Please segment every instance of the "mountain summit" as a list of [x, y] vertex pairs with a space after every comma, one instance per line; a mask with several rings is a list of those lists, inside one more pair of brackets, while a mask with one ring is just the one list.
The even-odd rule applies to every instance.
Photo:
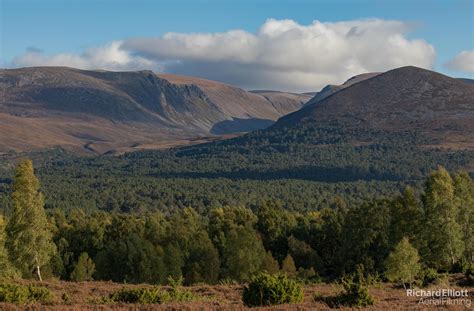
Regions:
[[298, 111], [281, 118], [272, 128], [304, 126], [309, 123], [343, 129], [369, 129], [395, 131], [415, 131], [446, 143], [451, 142], [465, 143], [474, 148], [474, 85], [431, 71], [411, 66], [385, 72], [349, 86], [319, 101], [315, 101]]

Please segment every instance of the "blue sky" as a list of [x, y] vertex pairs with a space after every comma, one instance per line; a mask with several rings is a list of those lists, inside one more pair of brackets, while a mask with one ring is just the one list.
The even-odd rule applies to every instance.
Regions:
[[[315, 20], [325, 23], [373, 19], [402, 22], [411, 30], [403, 34], [406, 40], [422, 39], [434, 48], [435, 54], [432, 64], [426, 67], [454, 76], [473, 77], [473, 73], [468, 70], [461, 71], [459, 66], [443, 66], [463, 51], [472, 51], [474, 47], [474, 0], [450, 1], [421, 0], [403, 1], [386, 0], [338, 1], [267, 0], [241, 1], [142, 1], [115, 1], [99, 0], [95, 1], [1, 0], [1, 61], [4, 68], [31, 64], [18, 58], [26, 53], [41, 54], [43, 58], [35, 58], [34, 65], [40, 65], [49, 56], [58, 54], [81, 55], [88, 49], [103, 46], [115, 41], [139, 38], [158, 38], [169, 32], [186, 34], [201, 33], [223, 33], [236, 29], [255, 34], [268, 19], [295, 21], [297, 27], [310, 25]], [[149, 64], [142, 57], [154, 63], [151, 69], [199, 75], [199, 68], [209, 65], [209, 59], [198, 64], [194, 55], [183, 59], [155, 54], [145, 47], [141, 48], [127, 43], [131, 55], [140, 55], [138, 62], [142, 66]], [[237, 71], [229, 63], [234, 64], [235, 58], [226, 63], [220, 63], [212, 69], [233, 68], [217, 77], [226, 82], [237, 82], [228, 77]], [[166, 66], [171, 62], [185, 63], [196, 70]], [[354, 66], [354, 68], [379, 68], [375, 66]], [[320, 81], [331, 80], [329, 72]], [[216, 78], [204, 70], [202, 76]], [[152, 41], [143, 41], [144, 45], [157, 43]], [[339, 81], [339, 75], [334, 75], [333, 79]], [[157, 48], [163, 48], [161, 40]], [[252, 85], [241, 85], [248, 88]], [[343, 73], [353, 73], [349, 70]], [[100, 66], [100, 62], [93, 65]]]

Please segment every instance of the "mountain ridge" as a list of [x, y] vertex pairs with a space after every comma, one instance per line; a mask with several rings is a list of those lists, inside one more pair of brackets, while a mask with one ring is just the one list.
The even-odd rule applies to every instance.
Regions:
[[316, 122], [320, 125], [347, 128], [374, 128], [399, 131], [414, 130], [429, 134], [432, 138], [445, 139], [442, 133], [452, 136], [462, 136], [470, 143], [474, 143], [474, 85], [431, 71], [411, 66], [406, 66], [382, 73], [338, 91], [319, 101], [307, 104], [300, 110], [282, 117], [270, 128], [275, 128], [310, 122]]
[[320, 91], [316, 93], [312, 99], [308, 101], [305, 105], [309, 105], [316, 102], [320, 101], [333, 94], [337, 92], [353, 85], [354, 84], [376, 76], [380, 74], [380, 72], [375, 72], [371, 73], [365, 73], [354, 76], [345, 81], [344, 83], [339, 85], [335, 85], [331, 84], [326, 86]]
[[[45, 147], [61, 146], [78, 150], [95, 151], [101, 153], [117, 149], [138, 148], [133, 146], [157, 147], [175, 145], [173, 141], [180, 145], [201, 138], [244, 132], [269, 126], [281, 116], [299, 108], [309, 96], [303, 95], [297, 98], [285, 98], [278, 107], [264, 97], [241, 89], [213, 81], [189, 77], [167, 75], [163, 78], [151, 71], [114, 72], [101, 70], [95, 71], [63, 67], [29, 67], [14, 69], [0, 69], [0, 89], [2, 93], [0, 105], [0, 126], [1, 130], [0, 151], [11, 150], [25, 151]], [[31, 140], [26, 132], [32, 133]]]

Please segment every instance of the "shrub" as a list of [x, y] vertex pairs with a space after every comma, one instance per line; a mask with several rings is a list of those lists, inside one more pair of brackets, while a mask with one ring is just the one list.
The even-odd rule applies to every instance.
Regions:
[[35, 286], [30, 285], [29, 287], [28, 285], [29, 295], [29, 300], [31, 301], [43, 303], [51, 303], [53, 299], [53, 295], [51, 292], [48, 288]]
[[109, 302], [117, 302], [139, 304], [159, 304], [164, 303], [170, 300], [170, 296], [167, 292], [163, 291], [156, 287], [150, 288], [123, 288], [109, 295]]
[[448, 275], [444, 273], [438, 273], [436, 269], [431, 268], [427, 268], [423, 273], [423, 286], [427, 286], [432, 284], [439, 285], [445, 285], [450, 282], [448, 280]]
[[298, 282], [288, 279], [286, 275], [281, 274], [275, 275], [271, 275], [266, 273], [262, 273], [252, 278], [251, 282], [244, 288], [243, 295], [243, 300], [244, 304], [250, 307], [257, 306], [265, 306], [289, 303], [298, 303], [303, 301], [303, 288]]
[[232, 286], [240, 284], [238, 281], [228, 278], [222, 278], [224, 279], [220, 279], [217, 284], [219, 285], [228, 286]]
[[183, 278], [182, 276], [177, 279], [176, 280], [171, 277], [168, 278], [168, 282], [171, 287], [171, 291], [169, 292], [170, 298], [171, 301], [176, 302], [187, 302], [192, 301], [197, 299], [196, 295], [194, 295], [191, 291], [182, 289]]
[[158, 287], [138, 288], [123, 288], [111, 294], [102, 301], [111, 303], [116, 302], [139, 304], [162, 304], [168, 302], [187, 302], [196, 300], [198, 297], [189, 291], [181, 288], [183, 279], [181, 277], [176, 280], [170, 277], [168, 281], [171, 287], [170, 291], [163, 290]]
[[72, 303], [72, 299], [70, 295], [68, 293], [64, 293], [61, 295], [61, 299], [64, 304], [70, 304]]
[[309, 268], [310, 269], [305, 269], [301, 267], [300, 267], [297, 272], [297, 278], [302, 281], [306, 283], [317, 283], [321, 281], [321, 280], [318, 276], [313, 267]]
[[372, 274], [367, 275], [366, 283], [369, 287], [370, 286], [381, 288], [382, 284], [383, 284], [383, 280], [380, 274], [376, 272]]
[[464, 267], [464, 271], [463, 272], [466, 278], [465, 285], [474, 285], [474, 264], [469, 264]]
[[423, 271], [423, 285], [426, 286], [430, 284], [435, 283], [436, 281], [439, 277], [439, 275], [436, 269], [430, 268], [428, 268]]
[[344, 289], [344, 293], [340, 296], [342, 305], [350, 306], [365, 307], [374, 304], [374, 298], [369, 294], [367, 285], [360, 281], [356, 281], [352, 278], [342, 279], [342, 284]]
[[0, 284], [0, 302], [5, 302], [17, 304], [33, 303], [37, 302], [46, 304], [52, 302], [53, 296], [49, 289], [42, 287], [30, 285], [26, 286], [25, 285], [5, 284]]
[[27, 302], [28, 302], [28, 293], [29, 293], [26, 287], [17, 285], [9, 284], [1, 284], [0, 287], [0, 302], [5, 302], [19, 304], [23, 304]]
[[363, 274], [363, 269], [359, 268], [356, 274], [352, 276], [341, 279], [343, 290], [344, 291], [337, 296], [325, 297], [316, 294], [313, 299], [317, 300], [322, 301], [329, 305], [332, 308], [337, 308], [341, 306], [360, 307], [364, 307], [369, 306], [374, 304], [375, 302], [374, 298], [369, 294], [368, 287], [368, 283]]

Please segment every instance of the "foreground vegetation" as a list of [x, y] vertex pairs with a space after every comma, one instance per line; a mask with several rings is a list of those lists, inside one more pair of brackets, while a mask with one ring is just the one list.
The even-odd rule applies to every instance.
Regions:
[[[276, 202], [266, 201], [253, 210], [245, 207], [229, 206], [214, 208], [201, 214], [189, 207], [164, 214], [158, 211], [143, 213], [98, 212], [87, 214], [79, 208], [66, 212], [57, 209], [46, 212], [39, 182], [34, 174], [32, 162], [27, 160], [18, 165], [15, 173], [12, 195], [13, 208], [11, 213], [0, 218], [0, 274], [5, 278], [57, 278], [74, 281], [105, 280], [127, 283], [172, 284], [172, 292], [156, 289], [140, 289], [134, 292], [119, 291], [104, 298], [103, 302], [139, 302], [148, 299], [152, 303], [161, 302], [195, 300], [195, 296], [190, 293], [177, 291], [182, 281], [185, 285], [252, 282], [243, 290], [243, 302], [250, 306], [301, 302], [303, 295], [299, 284], [325, 281], [340, 282], [345, 292], [334, 298], [323, 300], [326, 304], [366, 306], [375, 303], [368, 291], [369, 285], [375, 282], [390, 280], [404, 287], [425, 286], [443, 279], [444, 273], [465, 273], [464, 284], [472, 284], [474, 251], [474, 186], [469, 174], [462, 172], [451, 175], [441, 166], [426, 179], [423, 193], [419, 196], [408, 186], [401, 195], [391, 199], [371, 200], [349, 207], [342, 199], [335, 201], [334, 206], [316, 211], [300, 212], [286, 210]], [[19, 297], [18, 304], [25, 299], [34, 302], [35, 292], [48, 297], [43, 290], [32, 287], [18, 288], [11, 285], [3, 285], [2, 290], [9, 297]]]
[[[137, 297], [136, 293], [144, 293], [146, 288], [149, 292], [168, 293], [172, 291], [172, 286], [135, 285], [96, 281], [90, 282], [69, 282], [53, 280], [47, 280], [40, 284], [35, 282], [36, 287], [46, 288], [51, 295], [53, 299], [44, 303], [38, 302], [31, 302], [27, 305], [0, 302], [0, 310], [18, 310], [18, 306], [27, 306], [32, 310], [36, 307], [41, 310], [39, 304], [46, 305], [48, 310], [168, 310], [172, 309], [199, 310], [221, 310], [226, 309], [237, 310], [244, 309], [245, 305], [242, 298], [242, 293], [244, 289], [243, 285], [222, 284], [212, 285], [198, 284], [180, 289], [192, 293], [193, 299], [185, 301], [170, 300], [162, 303], [118, 302], [111, 302], [109, 297], [122, 293], [126, 293], [128, 297]], [[375, 303], [371, 308], [375, 310], [391, 310], [395, 309], [425, 310], [431, 306], [419, 305], [419, 297], [407, 297], [404, 289], [391, 283], [375, 283], [367, 290]], [[332, 284], [318, 283], [305, 285], [303, 288], [304, 296], [301, 302], [279, 306], [278, 310], [288, 309], [293, 310], [324, 310], [337, 306], [332, 303], [345, 292], [342, 284], [336, 283]], [[456, 285], [457, 279], [451, 279], [451, 288], [464, 288], [472, 292], [474, 287], [460, 287]], [[455, 305], [444, 308], [451, 310], [465, 310], [464, 305]], [[30, 282], [18, 281], [14, 284], [27, 287]], [[438, 284], [429, 288], [444, 288], [447, 284]], [[147, 294], [140, 297], [154, 297]]]

